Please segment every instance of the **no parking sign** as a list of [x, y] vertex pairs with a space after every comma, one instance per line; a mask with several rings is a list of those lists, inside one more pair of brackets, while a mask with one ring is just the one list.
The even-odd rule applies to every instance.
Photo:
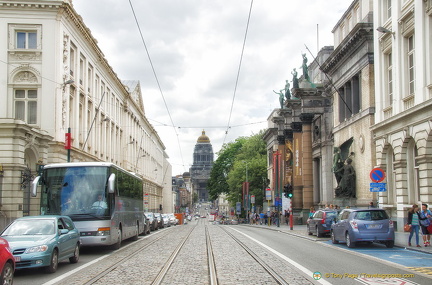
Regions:
[[371, 180], [377, 183], [381, 182], [385, 179], [386, 175], [384, 170], [380, 168], [375, 168], [370, 172], [370, 176]]

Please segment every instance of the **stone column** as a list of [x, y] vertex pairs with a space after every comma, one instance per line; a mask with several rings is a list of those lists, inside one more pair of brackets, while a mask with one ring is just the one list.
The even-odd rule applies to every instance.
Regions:
[[302, 162], [302, 155], [303, 151], [302, 140], [302, 124], [299, 122], [293, 122], [291, 125], [293, 132], [293, 145], [294, 151], [293, 156], [293, 196], [292, 201], [293, 209], [297, 210], [301, 210], [303, 205], [303, 182], [302, 177], [303, 173]]
[[303, 209], [309, 209], [313, 204], [313, 172], [312, 149], [312, 135], [311, 131], [312, 127], [312, 121], [315, 115], [311, 113], [303, 113], [300, 115], [300, 119], [302, 122], [302, 143], [303, 169], [302, 173], [303, 195]]

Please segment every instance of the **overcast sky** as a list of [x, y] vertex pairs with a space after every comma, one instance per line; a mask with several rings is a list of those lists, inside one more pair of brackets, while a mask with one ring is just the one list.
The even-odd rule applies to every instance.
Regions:
[[[305, 45], [316, 55], [318, 47], [333, 45], [332, 30], [352, 1], [346, 0], [254, 0], [253, 4], [239, 77], [228, 132], [227, 129], [251, 2], [249, 0], [73, 0], [74, 9], [83, 17], [84, 22], [98, 42], [109, 63], [121, 80], [140, 80], [146, 116], [156, 129], [164, 144], [175, 175], [188, 171], [193, 161], [193, 149], [203, 129], [210, 138], [215, 154], [220, 150], [223, 142], [227, 143], [241, 136], [249, 136], [268, 126], [266, 121], [272, 110], [279, 107], [278, 95], [273, 92], [284, 88], [286, 79], [292, 80], [291, 71], [295, 68], [300, 69], [302, 62], [302, 53], [306, 53], [310, 64], [313, 60]], [[132, 6], [135, 13], [161, 88], [161, 93], [154, 75], [132, 11]], [[174, 124], [173, 128], [164, 99]]]

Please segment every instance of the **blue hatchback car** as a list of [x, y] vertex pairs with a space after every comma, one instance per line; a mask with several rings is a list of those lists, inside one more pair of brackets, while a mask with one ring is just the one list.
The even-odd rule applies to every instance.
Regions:
[[348, 247], [355, 247], [357, 242], [375, 242], [384, 243], [388, 248], [392, 248], [394, 245], [395, 234], [393, 221], [389, 218], [384, 209], [343, 209], [340, 213], [335, 223], [331, 225], [331, 237], [334, 244], [339, 243], [339, 241], [345, 241]]
[[80, 235], [78, 231], [70, 218], [66, 216], [47, 215], [45, 216], [30, 216], [19, 218], [13, 222], [1, 233], [1, 237], [7, 240], [12, 251], [16, 264], [16, 269], [43, 267], [50, 273], [54, 273], [58, 267], [58, 263], [63, 260], [69, 259], [70, 263], [75, 263], [79, 261], [80, 239]]

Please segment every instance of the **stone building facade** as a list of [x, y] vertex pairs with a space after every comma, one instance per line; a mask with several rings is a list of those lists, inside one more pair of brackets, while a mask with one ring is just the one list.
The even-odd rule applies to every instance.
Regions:
[[202, 135], [198, 137], [197, 142], [194, 149], [193, 158], [193, 164], [190, 169], [191, 180], [192, 186], [193, 191], [198, 194], [198, 202], [204, 202], [209, 201], [209, 195], [207, 187], [207, 184], [214, 161], [214, 156], [213, 149], [208, 136], [206, 135], [203, 129]]
[[375, 123], [372, 127], [374, 144], [376, 152], [376, 166], [380, 167], [386, 171], [387, 192], [379, 193], [379, 205], [388, 210], [401, 226], [406, 222], [407, 210], [415, 203], [432, 203], [432, 192], [431, 188], [432, 178], [432, 55], [432, 0], [406, 0], [404, 1], [374, 1], [374, 29], [376, 40], [374, 45], [375, 59], [375, 82], [380, 83], [375, 85], [376, 101]]
[[[4, 44], [0, 46], [0, 56], [2, 60], [0, 67], [0, 92], [2, 96], [0, 107], [0, 168], [1, 226], [20, 216], [38, 214], [39, 197], [30, 199], [30, 183], [41, 165], [68, 161], [68, 153], [65, 149], [65, 133], [71, 132], [72, 142], [69, 159], [73, 162], [86, 161], [105, 161], [112, 162], [143, 177], [146, 187], [145, 191], [149, 196], [149, 209], [155, 209], [164, 203], [161, 198], [165, 195], [172, 195], [170, 190], [171, 166], [168, 162], [165, 147], [157, 133], [145, 116], [140, 85], [138, 81], [121, 81], [108, 63], [96, 41], [74, 9], [70, 0], [33, 1], [23, 0], [21, 1], [2, 1], [0, 9], [0, 32]], [[172, 210], [172, 205], [163, 206]]]
[[[375, 149], [371, 146], [372, 136], [371, 127], [374, 123], [375, 103], [374, 85], [373, 26], [372, 2], [367, 0], [359, 0], [352, 2], [333, 30], [334, 38], [334, 51], [322, 65], [322, 71], [330, 76], [332, 82], [325, 87], [333, 99], [333, 142], [334, 152], [332, 170], [335, 174], [334, 181], [334, 195], [332, 200], [328, 201], [339, 206], [367, 206], [373, 199], [376, 203], [376, 198], [370, 191], [370, 182], [369, 175], [375, 164]], [[351, 167], [355, 172], [347, 188], [344, 178], [340, 176], [349, 169], [349, 158], [351, 162]]]

